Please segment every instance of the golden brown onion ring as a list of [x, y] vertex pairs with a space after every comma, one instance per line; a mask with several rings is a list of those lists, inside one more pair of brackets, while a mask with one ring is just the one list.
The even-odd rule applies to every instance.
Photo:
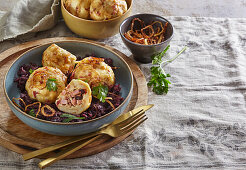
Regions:
[[[44, 105], [41, 109], [42, 116], [43, 115], [47, 117], [51, 117], [54, 116], [56, 112], [55, 109], [54, 109], [48, 105]], [[51, 111], [53, 113], [49, 114], [45, 113], [45, 109], [44, 111], [45, 108]]]

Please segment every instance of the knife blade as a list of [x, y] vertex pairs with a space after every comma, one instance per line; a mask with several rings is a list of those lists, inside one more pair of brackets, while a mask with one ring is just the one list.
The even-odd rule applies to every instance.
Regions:
[[[132, 116], [140, 111], [144, 112], [148, 110], [154, 106], [154, 104], [148, 104], [150, 105], [146, 105], [138, 107], [128, 112], [121, 115], [115, 120], [111, 123], [113, 125], [121, 122], [122, 121], [126, 120], [127, 119], [131, 116]], [[101, 127], [102, 128], [103, 128], [109, 125], [110, 124], [106, 124]]]
[[128, 117], [132, 116], [138, 112], [142, 110], [144, 112], [148, 110], [154, 106], [153, 104], [150, 104], [148, 105], [141, 106], [132, 110], [128, 112], [123, 114], [116, 119], [116, 120], [112, 122], [112, 124], [116, 124], [121, 122], [123, 118], [124, 120], [130, 118]]

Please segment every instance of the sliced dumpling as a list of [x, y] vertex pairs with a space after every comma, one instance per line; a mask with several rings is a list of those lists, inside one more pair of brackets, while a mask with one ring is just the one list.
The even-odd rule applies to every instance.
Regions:
[[112, 87], [115, 83], [115, 76], [113, 71], [111, 67], [105, 63], [103, 58], [89, 57], [87, 57], [80, 61], [76, 66], [73, 72], [71, 77], [76, 79], [80, 79], [87, 82], [92, 88], [101, 84], [101, 85], [105, 85], [109, 87]]
[[76, 59], [78, 59], [74, 55], [64, 49], [60, 47], [55, 44], [51, 44], [44, 52], [42, 58], [42, 65], [44, 66], [48, 66], [57, 68], [61, 70], [64, 74], [68, 74], [71, 73], [74, 68]]
[[127, 10], [127, 4], [125, 0], [94, 0], [91, 2], [90, 11], [90, 17], [94, 20], [105, 20], [110, 19], [123, 15]]
[[59, 69], [51, 67], [41, 67], [34, 71], [29, 77], [26, 83], [25, 87], [27, 91], [29, 96], [33, 99], [39, 101], [43, 103], [54, 103], [57, 97], [66, 86], [67, 78]]
[[81, 80], [77, 79], [73, 79], [62, 92], [58, 97], [55, 103], [58, 109], [65, 112], [73, 114], [79, 114], [88, 109], [90, 106], [92, 98], [91, 90], [89, 84]]

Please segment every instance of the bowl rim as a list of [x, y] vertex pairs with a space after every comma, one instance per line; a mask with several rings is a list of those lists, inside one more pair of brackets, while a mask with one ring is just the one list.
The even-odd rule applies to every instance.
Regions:
[[133, 2], [133, 0], [130, 0], [131, 3], [129, 4], [127, 2], [126, 0], [127, 6], [130, 5], [129, 6], [127, 10], [124, 14], [123, 12], [123, 15], [119, 16], [116, 17], [111, 19], [105, 20], [100, 20], [100, 21], [89, 19], [84, 19], [76, 16], [72, 14], [65, 8], [64, 3], [65, 0], [61, 0], [61, 8], [65, 10], [68, 15], [70, 15], [70, 16], [80, 20], [83, 21], [93, 23], [103, 23], [113, 21], [118, 19], [127, 14], [131, 10]]
[[[159, 15], [147, 13], [140, 13], [142, 14], [137, 14], [130, 16], [123, 20], [121, 24], [120, 25], [119, 30], [120, 36], [124, 38], [124, 40], [125, 40], [131, 44], [139, 46], [150, 47], [159, 46], [167, 42], [173, 38], [174, 32], [174, 28], [172, 24], [165, 18]], [[170, 25], [172, 29], [172, 35], [167, 39], [161, 42], [161, 43], [149, 45], [145, 45], [136, 43], [129, 40], [123, 35], [122, 30], [122, 26], [125, 22], [131, 18], [132, 18], [132, 19], [143, 15], [148, 15], [153, 17], [157, 17], [162, 19], [168, 22]]]
[[[79, 40], [81, 41], [73, 40], [62, 40], [60, 41], [50, 42], [48, 43], [36, 46], [28, 50], [16, 58], [13, 63], [9, 66], [8, 70], [5, 75], [4, 78], [3, 84], [4, 92], [5, 97], [14, 108], [22, 114], [34, 120], [39, 121], [45, 123], [60, 125], [68, 125], [83, 124], [99, 120], [108, 116], [112, 114], [121, 108], [131, 96], [133, 88], [133, 74], [130, 67], [126, 61], [119, 55], [111, 49], [106, 45], [98, 43], [99, 42], [94, 42], [90, 40]], [[30, 115], [23, 111], [14, 104], [13, 103], [10, 99], [6, 91], [6, 86], [5, 88], [6, 80], [7, 76], [10, 70], [15, 63], [22, 57], [27, 53], [38, 48], [51, 44], [55, 44], [56, 43], [82, 43], [89, 44], [103, 48], [109, 51], [118, 57], [127, 67], [130, 73], [130, 79], [131, 86], [129, 92], [123, 102], [114, 110], [104, 115], [94, 119], [80, 122], [73, 122], [69, 123], [59, 122], [54, 122], [37, 118]], [[13, 113], [12, 109], [11, 110]]]

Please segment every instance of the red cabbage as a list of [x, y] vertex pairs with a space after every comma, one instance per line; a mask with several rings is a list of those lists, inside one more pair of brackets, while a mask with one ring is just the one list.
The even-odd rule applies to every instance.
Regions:
[[[17, 86], [20, 91], [20, 98], [22, 98], [26, 104], [27, 105], [33, 103], [37, 101], [31, 99], [25, 89], [25, 85], [30, 75], [30, 71], [33, 71], [40, 67], [36, 64], [31, 63], [29, 64], [25, 64], [20, 67], [17, 73], [17, 76], [14, 81], [17, 85]], [[79, 122], [89, 120], [100, 117], [112, 111], [113, 109], [107, 102], [103, 103], [98, 100], [99, 99], [93, 98], [90, 107], [79, 115], [75, 115], [73, 116], [81, 117], [85, 117], [85, 119], [75, 119], [69, 122]], [[115, 84], [111, 89], [109, 89], [110, 94], [108, 96], [112, 97], [113, 100], [111, 100], [112, 104], [116, 107], [115, 108], [119, 106], [123, 101], [123, 99], [120, 95], [121, 88], [119, 84]], [[61, 117], [62, 113], [66, 113], [59, 110], [58, 109], [54, 103], [52, 104], [47, 104], [56, 110], [56, 112], [54, 116], [47, 117], [39, 113], [38, 118], [54, 122], [63, 122], [63, 120], [67, 118], [65, 117]], [[28, 114], [31, 110], [35, 113], [37, 113], [38, 107], [38, 105], [33, 105], [29, 107], [28, 106], [27, 112]], [[108, 65], [113, 66], [113, 60], [109, 58], [105, 58], [105, 61]], [[96, 56], [94, 55], [87, 55], [84, 57], [78, 57], [78, 61], [86, 57], [91, 56]], [[23, 107], [24, 107], [21, 101], [19, 104]], [[68, 80], [70, 80], [69, 78], [68, 76]], [[44, 106], [44, 104], [41, 105]]]

